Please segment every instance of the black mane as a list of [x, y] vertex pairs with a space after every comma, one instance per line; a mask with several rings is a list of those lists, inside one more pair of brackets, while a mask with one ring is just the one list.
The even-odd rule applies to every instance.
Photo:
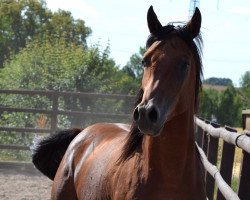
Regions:
[[[187, 25], [179, 26], [181, 25], [175, 26], [174, 27], [173, 23], [169, 23], [168, 25], [163, 27], [158, 33], [154, 34], [150, 34], [146, 42], [146, 48], [148, 49], [154, 42], [159, 41], [163, 41], [175, 36], [179, 37], [185, 41], [192, 51], [193, 53], [196, 65], [196, 75], [195, 98], [195, 110], [197, 110], [198, 104], [198, 99], [199, 93], [201, 89], [203, 73], [202, 70], [202, 63], [201, 59], [202, 51], [202, 46], [203, 44], [201, 34], [200, 34], [193, 40], [190, 35], [187, 29]], [[121, 162], [133, 156], [135, 152], [140, 151], [143, 138], [143, 135], [135, 124], [134, 121], [131, 126], [130, 132], [127, 139], [121, 156], [119, 160], [119, 162]], [[135, 103], [135, 107], [141, 102], [143, 95], [143, 91], [144, 90], [140, 89]]]
[[[140, 131], [136, 125], [134, 121], [133, 121], [131, 126], [130, 131], [125, 144], [123, 150], [122, 154], [119, 159], [118, 162], [121, 162], [131, 157], [136, 151], [140, 150], [141, 145], [142, 143], [143, 135]], [[143, 90], [141, 89], [140, 89], [137, 95], [136, 100], [134, 105], [135, 107], [136, 108], [138, 104], [142, 101], [143, 94]]]

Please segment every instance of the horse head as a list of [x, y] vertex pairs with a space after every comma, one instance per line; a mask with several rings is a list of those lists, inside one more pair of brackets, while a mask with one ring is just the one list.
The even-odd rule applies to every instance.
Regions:
[[201, 15], [199, 10], [197, 7], [190, 21], [183, 25], [174, 26], [172, 23], [162, 27], [151, 5], [148, 11], [147, 18], [150, 35], [147, 41], [147, 50], [143, 57], [142, 64], [144, 68], [144, 72], [141, 87], [143, 94], [141, 100], [134, 111], [133, 117], [134, 121], [141, 133], [152, 136], [158, 136], [167, 122], [186, 111], [190, 110], [194, 112], [196, 108], [198, 92], [201, 84], [200, 78], [202, 73], [201, 67], [202, 69], [198, 43], [199, 43], [201, 22]]

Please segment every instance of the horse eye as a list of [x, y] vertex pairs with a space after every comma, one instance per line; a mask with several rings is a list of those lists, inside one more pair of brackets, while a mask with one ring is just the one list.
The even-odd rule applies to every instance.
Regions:
[[143, 59], [141, 62], [142, 66], [145, 67], [147, 66], [146, 61]]
[[190, 68], [190, 63], [187, 61], [183, 61], [181, 64], [181, 70], [185, 71], [188, 70], [189, 66]]

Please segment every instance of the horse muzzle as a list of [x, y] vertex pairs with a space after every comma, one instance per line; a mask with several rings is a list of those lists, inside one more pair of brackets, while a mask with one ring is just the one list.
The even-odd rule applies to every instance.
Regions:
[[141, 132], [144, 134], [152, 136], [156, 136], [160, 135], [161, 131], [162, 130], [164, 126], [165, 118], [164, 112], [161, 112], [161, 111], [157, 105], [153, 103], [153, 100], [149, 100], [147, 104], [140, 104], [136, 107], [134, 111], [133, 116], [134, 121]]

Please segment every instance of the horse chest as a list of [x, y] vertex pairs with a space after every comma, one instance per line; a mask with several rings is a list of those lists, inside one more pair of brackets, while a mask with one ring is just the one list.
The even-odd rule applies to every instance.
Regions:
[[178, 183], [170, 180], [168, 181], [156, 173], [152, 173], [144, 168], [137, 167], [137, 168], [132, 167], [126, 166], [121, 170], [125, 170], [116, 175], [115, 180], [111, 184], [111, 191], [110, 195], [111, 199], [118, 200], [150, 200], [154, 199], [155, 200], [200, 200], [205, 198], [201, 193], [197, 192], [197, 188], [199, 185], [195, 183], [191, 183], [181, 182]]
[[118, 171], [114, 174], [110, 182], [110, 193], [111, 199], [120, 200], [120, 199], [129, 200], [140, 200], [138, 199], [149, 200], [166, 199], [167, 193], [166, 187], [163, 182], [159, 182], [159, 178], [153, 174], [149, 173], [150, 171], [145, 163], [141, 162], [137, 162], [131, 163], [133, 161], [126, 163], [125, 162], [124, 166], [120, 167]]

